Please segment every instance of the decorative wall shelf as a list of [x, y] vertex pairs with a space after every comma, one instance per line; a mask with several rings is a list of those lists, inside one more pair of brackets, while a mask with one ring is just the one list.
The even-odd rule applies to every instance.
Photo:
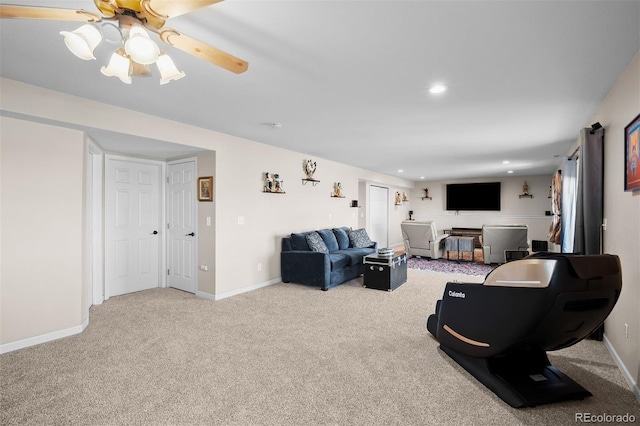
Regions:
[[432, 200], [432, 197], [428, 196], [427, 197], [423, 197], [421, 198], [422, 200], [429, 199], [427, 200]]
[[331, 195], [332, 198], [345, 198], [345, 196], [341, 196]]
[[265, 193], [276, 194], [286, 194], [286, 192], [284, 191], [272, 191], [264, 190], [261, 192]]
[[313, 186], [316, 186], [320, 181], [315, 179], [303, 178], [302, 181], [302, 185], [306, 185], [306, 183], [311, 182], [312, 182]]
[[533, 195], [529, 194], [523, 194], [519, 195], [520, 200], [522, 198], [532, 198], [530, 199], [534, 198]]

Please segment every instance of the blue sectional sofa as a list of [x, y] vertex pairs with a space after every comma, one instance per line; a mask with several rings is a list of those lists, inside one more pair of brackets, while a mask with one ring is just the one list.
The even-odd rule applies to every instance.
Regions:
[[[281, 263], [281, 273], [283, 282], [291, 282], [315, 286], [325, 290], [353, 279], [363, 274], [363, 257], [376, 252], [378, 244], [370, 241], [364, 230], [351, 231], [346, 227], [327, 229], [298, 233], [292, 233], [290, 237], [282, 238]], [[318, 234], [323, 242], [316, 241]], [[316, 243], [321, 246], [319, 249]], [[363, 235], [367, 238], [362, 239]]]

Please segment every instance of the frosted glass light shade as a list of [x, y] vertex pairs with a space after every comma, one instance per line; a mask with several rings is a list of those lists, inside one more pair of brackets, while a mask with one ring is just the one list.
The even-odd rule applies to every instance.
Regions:
[[132, 26], [129, 32], [129, 35], [124, 47], [127, 54], [134, 61], [138, 63], [147, 65], [155, 62], [160, 54], [160, 51], [155, 42], [150, 39], [146, 31], [142, 27], [136, 26]]
[[60, 34], [64, 36], [65, 45], [76, 56], [84, 60], [96, 59], [93, 53], [96, 46], [102, 41], [102, 37], [99, 31], [94, 26], [86, 24], [71, 32], [65, 31], [61, 31]]
[[102, 73], [107, 76], [115, 76], [119, 78], [122, 82], [127, 84], [131, 84], [132, 80], [130, 74], [131, 65], [131, 61], [127, 58], [121, 55], [116, 52], [114, 52], [111, 57], [108, 66], [104, 66], [100, 69]]
[[161, 75], [160, 84], [164, 84], [168, 83], [173, 80], [177, 80], [185, 76], [184, 72], [178, 70], [171, 58], [167, 54], [163, 54], [157, 58], [156, 65], [157, 65]]

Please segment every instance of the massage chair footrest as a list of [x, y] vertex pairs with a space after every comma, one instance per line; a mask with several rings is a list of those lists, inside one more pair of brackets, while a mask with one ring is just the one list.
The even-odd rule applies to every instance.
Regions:
[[445, 346], [439, 345], [441, 349], [467, 371], [509, 405], [515, 408], [529, 407], [544, 404], [568, 400], [582, 399], [592, 394], [556, 368], [551, 365], [544, 351], [526, 351], [498, 357], [486, 358], [477, 358], [462, 354]]

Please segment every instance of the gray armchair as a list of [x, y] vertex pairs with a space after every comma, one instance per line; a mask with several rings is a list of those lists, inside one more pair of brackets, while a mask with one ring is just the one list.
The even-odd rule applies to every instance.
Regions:
[[497, 263], [502, 264], [506, 262], [505, 251], [525, 251], [529, 249], [528, 238], [528, 227], [525, 225], [483, 225], [482, 229], [481, 242], [485, 264]]
[[405, 250], [408, 256], [419, 256], [428, 257], [432, 259], [437, 259], [441, 257], [444, 251], [444, 241], [448, 234], [439, 233], [434, 222], [430, 221], [419, 222], [417, 221], [403, 221], [401, 226]]

